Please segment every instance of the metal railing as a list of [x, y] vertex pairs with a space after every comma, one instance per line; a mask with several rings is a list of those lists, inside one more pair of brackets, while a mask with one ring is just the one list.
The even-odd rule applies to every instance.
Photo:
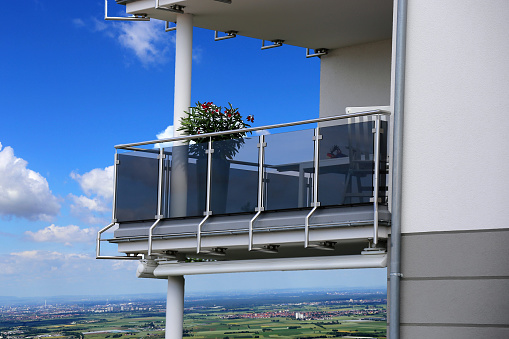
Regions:
[[[319, 198], [320, 143], [322, 139], [321, 129], [328, 128], [323, 123], [348, 119], [366, 117], [372, 117], [373, 149], [372, 159], [362, 160], [372, 165], [372, 195], [371, 200], [373, 204], [373, 230], [372, 247], [376, 249], [379, 242], [378, 236], [380, 175], [381, 160], [381, 135], [383, 131], [381, 127], [382, 117], [389, 116], [390, 112], [379, 109], [356, 113], [349, 113], [341, 115], [256, 127], [186, 136], [180, 136], [171, 138], [117, 145], [115, 149], [158, 154], [157, 159], [158, 176], [152, 181], [157, 182], [157, 204], [155, 220], [149, 229], [148, 242], [148, 256], [153, 254], [153, 243], [154, 231], [162, 219], [170, 216], [163, 211], [163, 200], [167, 201], [169, 197], [165, 197], [165, 184], [164, 173], [165, 163], [172, 154], [164, 144], [168, 143], [190, 141], [194, 139], [208, 140], [206, 154], [206, 185], [204, 217], [197, 226], [197, 253], [203, 252], [201, 248], [202, 232], [202, 227], [212, 215], [211, 203], [212, 167], [214, 147], [213, 137], [235, 134], [262, 131], [308, 124], [318, 124], [314, 131], [314, 141], [312, 167], [307, 171], [312, 180], [310, 195], [312, 202], [306, 205], [312, 207], [311, 211], [306, 215], [303, 240], [305, 248], [320, 246], [310, 243], [310, 218], [321, 205]], [[231, 163], [255, 166], [258, 171], [256, 212], [249, 222], [249, 241], [247, 245], [249, 251], [261, 249], [253, 246], [254, 223], [263, 211], [267, 210], [265, 196], [267, 184], [265, 173], [268, 168], [275, 167], [265, 162], [266, 146], [265, 135], [261, 134], [258, 138], [258, 161], [249, 163], [244, 161], [230, 160]], [[100, 256], [100, 242], [108, 240], [100, 238], [103, 233], [118, 223], [117, 216], [118, 191], [117, 193], [119, 157], [115, 153], [115, 172], [113, 216], [112, 223], [98, 232], [97, 239], [97, 259], [139, 259], [139, 255], [117, 256]], [[155, 145], [159, 145], [160, 149], [146, 149], [139, 146]], [[303, 184], [299, 182], [299, 190]], [[353, 164], [353, 158], [348, 161]], [[149, 161], [156, 162], [155, 158]]]

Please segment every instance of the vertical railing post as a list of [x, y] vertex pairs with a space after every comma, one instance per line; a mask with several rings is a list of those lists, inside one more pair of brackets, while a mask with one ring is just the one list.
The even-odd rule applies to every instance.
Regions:
[[259, 141], [258, 145], [259, 149], [258, 164], [258, 198], [257, 207], [255, 210], [257, 212], [254, 217], [250, 220], [249, 225], [249, 243], [248, 247], [249, 251], [253, 251], [253, 228], [254, 222], [258, 217], [264, 209], [264, 203], [263, 199], [264, 189], [264, 149], [266, 146], [265, 140], [265, 136], [263, 134], [259, 136]]
[[206, 220], [212, 215], [211, 206], [211, 184], [212, 176], [211, 178], [212, 172], [212, 155], [214, 151], [212, 147], [212, 138], [210, 138], [208, 142], [207, 157], [207, 167], [206, 190], [206, 204], [204, 214], [204, 218], [199, 224], [197, 230], [197, 253], [200, 253], [201, 249], [201, 233], [202, 227]]
[[163, 176], [164, 154], [164, 149], [161, 145], [160, 151], [158, 157], [159, 164], [158, 183], [158, 190], [157, 209], [157, 213], [155, 216], [156, 221], [152, 225], [149, 230], [149, 240], [148, 256], [152, 255], [153, 231], [163, 217], [162, 213], [162, 204]]
[[375, 115], [374, 127], [373, 131], [375, 135], [374, 138], [374, 166], [373, 189], [373, 197], [374, 219], [373, 226], [374, 224], [373, 237], [373, 247], [376, 248], [378, 244], [379, 208], [378, 209], [379, 199], [379, 190], [380, 162], [380, 145], [381, 131], [380, 126], [381, 114]]
[[318, 185], [319, 163], [319, 143], [322, 138], [318, 125], [315, 130], [314, 141], [314, 165], [313, 188], [313, 200], [312, 204], [313, 209], [308, 213], [305, 219], [305, 243], [304, 247], [307, 248], [309, 247], [309, 220], [311, 216], [316, 210], [320, 206], [320, 202], [318, 202]]

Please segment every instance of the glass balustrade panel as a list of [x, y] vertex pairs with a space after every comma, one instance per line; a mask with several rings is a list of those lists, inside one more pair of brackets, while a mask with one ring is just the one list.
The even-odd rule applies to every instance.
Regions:
[[[373, 123], [371, 117], [361, 117], [342, 121], [338, 124], [325, 126], [320, 128], [321, 136], [319, 158], [319, 200], [322, 206], [359, 204], [370, 203], [373, 196], [374, 156], [374, 142]], [[386, 144], [385, 133], [381, 141], [381, 163], [385, 163], [386, 155]], [[385, 171], [380, 177], [380, 192], [385, 195], [386, 177]], [[386, 125], [384, 121], [382, 128]]]
[[214, 215], [223, 214], [249, 212], [254, 212], [257, 205], [258, 175], [258, 137], [246, 137], [246, 138], [223, 140], [213, 142], [213, 148], [211, 172], [211, 210]]
[[313, 200], [312, 194], [313, 190], [313, 179], [314, 168], [313, 164], [314, 144], [313, 138], [314, 134], [314, 129], [307, 129], [303, 130], [274, 134], [269, 134], [265, 136], [265, 141], [267, 145], [265, 152], [265, 206], [266, 210], [273, 210], [310, 207]]
[[158, 167], [157, 150], [155, 153], [143, 152], [131, 152], [118, 154], [116, 193], [116, 218], [119, 222], [132, 221], [151, 220], [155, 219], [157, 212], [158, 178]]
[[166, 167], [169, 172], [166, 176], [168, 181], [165, 186], [164, 203], [165, 203], [164, 214], [166, 218], [184, 217], [203, 216], [206, 200], [207, 156], [208, 142], [196, 143], [192, 142], [188, 144], [173, 145], [164, 149], [169, 155], [169, 166]]

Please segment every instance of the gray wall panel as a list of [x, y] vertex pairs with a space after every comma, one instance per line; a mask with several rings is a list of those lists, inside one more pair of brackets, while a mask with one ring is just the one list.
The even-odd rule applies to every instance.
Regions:
[[486, 231], [443, 232], [402, 234], [402, 269], [403, 277], [401, 281], [401, 337], [405, 339], [432, 338], [509, 338], [509, 245], [509, 230], [490, 230]]
[[480, 324], [491, 325], [505, 325], [509, 323], [509, 304], [508, 299], [509, 279], [452, 280], [407, 280], [403, 279], [401, 283], [401, 323], [461, 324], [470, 325]]
[[502, 339], [503, 338], [509, 338], [509, 328], [479, 327], [474, 327], [432, 326], [407, 326], [405, 325], [401, 327], [401, 338], [418, 339], [469, 339], [492, 338]]
[[452, 277], [465, 276], [469, 277], [496, 276], [509, 276], [509, 230], [494, 230], [483, 232], [462, 232], [403, 234], [402, 239], [402, 272], [406, 278], [421, 277]]

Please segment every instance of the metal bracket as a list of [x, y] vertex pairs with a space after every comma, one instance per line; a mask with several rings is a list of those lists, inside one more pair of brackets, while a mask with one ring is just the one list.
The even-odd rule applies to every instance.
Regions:
[[163, 10], [180, 14], [184, 14], [183, 8], [184, 10], [185, 6], [175, 4], [168, 7], [160, 7], [159, 2], [159, 0], [155, 0], [155, 9], [162, 10]]
[[[176, 31], [177, 27], [178, 26], [170, 27], [169, 24], [171, 22], [167, 21], [165, 23], [165, 32]], [[174, 23], [176, 24], [175, 21]]]
[[136, 14], [130, 17], [109, 17], [108, 14], [108, 0], [105, 0], [105, 15], [104, 20], [117, 21], [150, 21], [150, 18], [147, 17], [147, 14]]
[[318, 140], [322, 140], [323, 138], [323, 136], [321, 135], [316, 135], [318, 136], [313, 136], [312, 139], [313, 141]]
[[265, 40], [262, 40], [262, 45], [261, 49], [263, 50], [277, 47], [281, 47], [283, 45], [284, 41], [284, 40], [283, 40], [278, 39], [270, 41], [274, 44], [270, 45], [265, 45]]
[[126, 256], [103, 256], [100, 254], [101, 248], [100, 250], [100, 245], [101, 241], [108, 241], [105, 239], [101, 239], [101, 235], [116, 224], [116, 220], [109, 224], [109, 225], [98, 231], [97, 235], [96, 244], [96, 259], [100, 259], [127, 260], [138, 260], [142, 259], [142, 257], [137, 255], [138, 254], [129, 255], [131, 254], [126, 254]]
[[217, 41], [229, 39], [234, 38], [237, 36], [235, 35], [239, 32], [235, 31], [232, 30], [230, 31], [223, 32], [227, 35], [221, 36], [218, 35], [219, 31], [215, 31], [214, 40]]
[[316, 207], [314, 206], [319, 207], [321, 206], [321, 203], [319, 202], [311, 202], [310, 205], [312, 207]]
[[204, 153], [209, 154], [209, 153], [212, 154], [214, 153], [214, 149], [210, 149], [210, 153], [208, 149], [204, 151], [206, 152]]
[[329, 54], [328, 53], [328, 49], [323, 48], [315, 49], [314, 48], [314, 53], [312, 54], [309, 53], [310, 49], [308, 48], [306, 48], [306, 58], [317, 57], [318, 57]]
[[257, 148], [264, 147], [268, 146], [267, 145], [267, 143], [265, 142], [261, 143], [259, 143], [257, 144]]
[[390, 273], [390, 276], [396, 276], [402, 278], [405, 276], [401, 273]]

